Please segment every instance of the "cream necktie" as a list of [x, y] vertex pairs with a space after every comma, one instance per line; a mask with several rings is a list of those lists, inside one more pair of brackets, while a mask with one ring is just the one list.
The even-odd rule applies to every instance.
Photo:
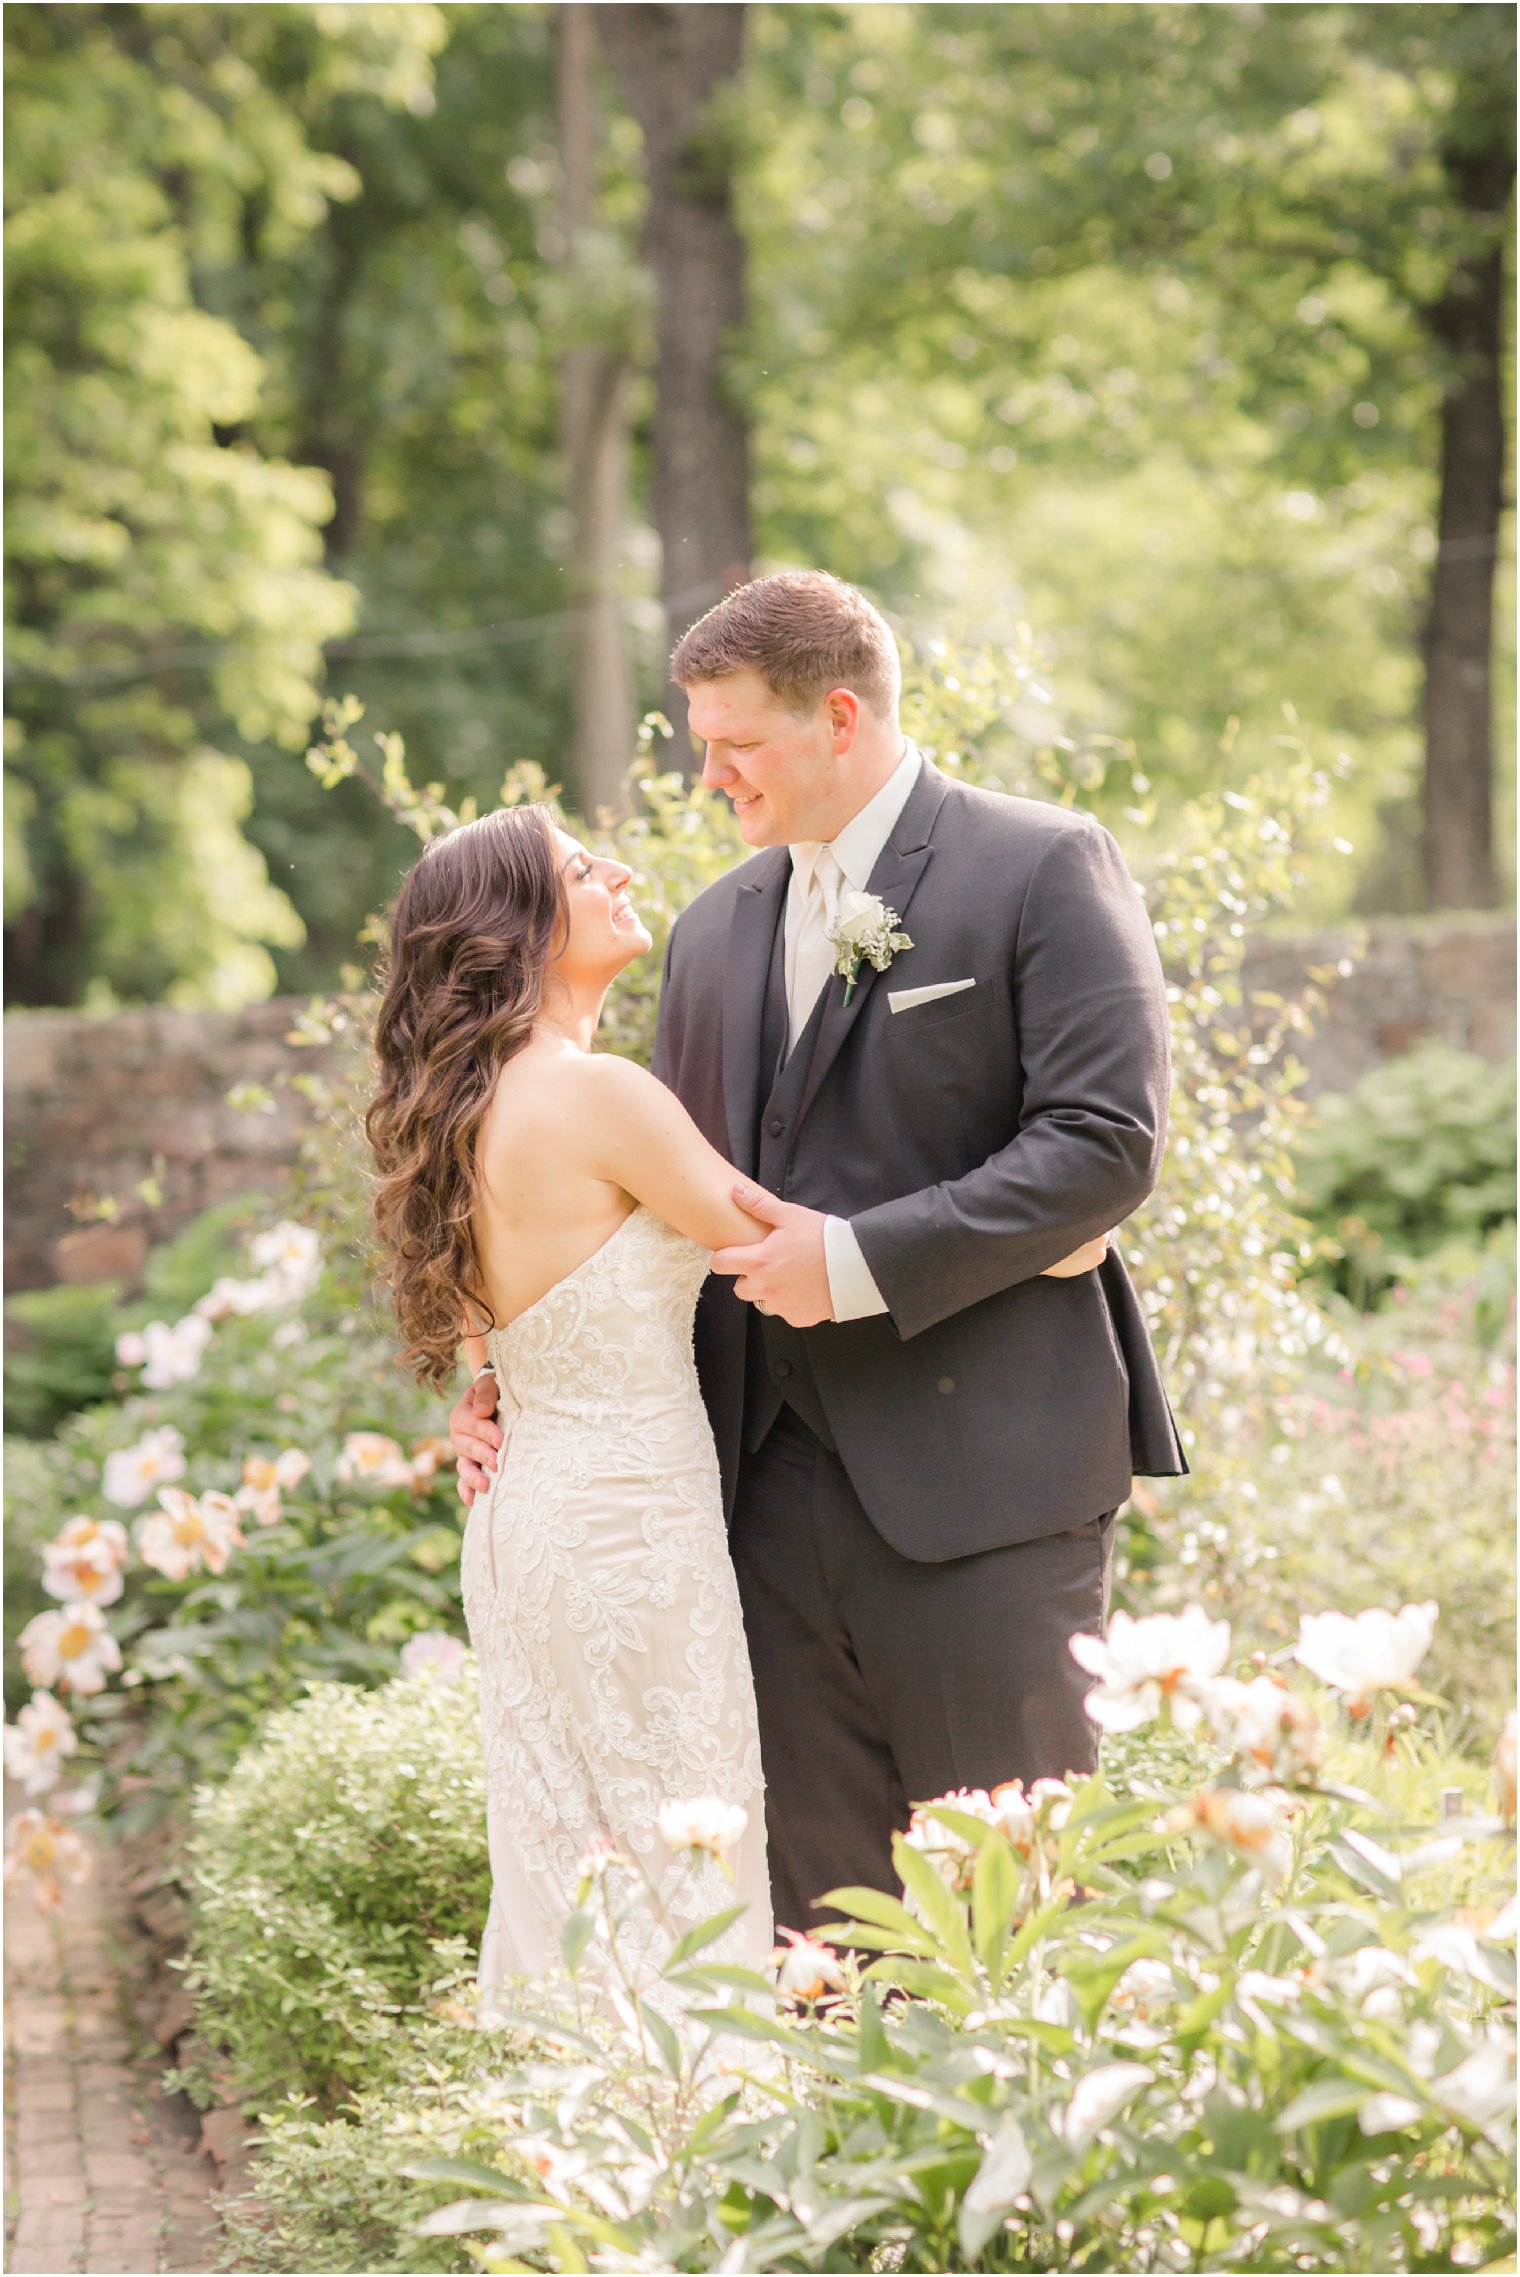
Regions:
[[795, 945], [791, 984], [788, 993], [789, 1032], [788, 1053], [794, 1048], [834, 967], [835, 948], [828, 938], [828, 928], [834, 921], [844, 881], [843, 874], [832, 852], [826, 846], [820, 850], [812, 874]]

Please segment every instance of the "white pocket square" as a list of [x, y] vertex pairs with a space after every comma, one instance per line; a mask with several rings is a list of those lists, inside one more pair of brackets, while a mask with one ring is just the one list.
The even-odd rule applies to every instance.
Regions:
[[972, 988], [976, 985], [974, 977], [904, 990], [889, 991], [888, 1000], [891, 1013], [896, 1014]]

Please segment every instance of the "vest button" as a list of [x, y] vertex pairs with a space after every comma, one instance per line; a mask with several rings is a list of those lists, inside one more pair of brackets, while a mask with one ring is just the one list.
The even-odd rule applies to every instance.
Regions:
[[768, 1133], [773, 1137], [779, 1137], [784, 1133], [786, 1126], [784, 1120], [778, 1117], [772, 1117], [767, 1124]]
[[779, 1379], [789, 1378], [793, 1371], [791, 1362], [782, 1358], [774, 1364], [774, 1374]]

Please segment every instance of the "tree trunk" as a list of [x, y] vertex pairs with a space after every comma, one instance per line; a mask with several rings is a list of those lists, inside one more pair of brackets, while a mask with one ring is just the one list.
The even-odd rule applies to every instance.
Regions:
[[[1501, 245], [1494, 241], [1456, 269], [1442, 299], [1429, 312], [1431, 331], [1456, 367], [1441, 406], [1439, 537], [1424, 644], [1426, 757], [1423, 800], [1423, 850], [1428, 903], [1431, 908], [1489, 908], [1498, 898], [1492, 835], [1491, 665], [1493, 589], [1498, 527], [1503, 501], [1505, 444], [1500, 375], [1503, 282]], [[1462, 204], [1476, 217], [1496, 224], [1508, 204], [1514, 161], [1483, 155], [1447, 160], [1448, 175]]]
[[[713, 96], [739, 72], [745, 7], [706, 0], [696, 5], [608, 5], [597, 8], [597, 27], [624, 100], [644, 132], [649, 203], [641, 248], [655, 279], [657, 302], [656, 404], [653, 429], [653, 512], [663, 551], [662, 588], [668, 638], [672, 646], [694, 620], [750, 575], [748, 421], [725, 388], [722, 369], [725, 346], [746, 320], [745, 249], [732, 212], [732, 154], [705, 118]], [[684, 696], [669, 683], [664, 698], [681, 756], [688, 750]]]
[[[563, 435], [569, 467], [573, 536], [572, 774], [586, 815], [624, 805], [623, 785], [635, 748], [636, 724], [623, 621], [620, 570], [627, 499], [630, 362], [622, 342], [575, 341], [565, 352], [561, 372]], [[578, 0], [567, 0], [557, 11], [557, 108], [566, 258], [573, 278], [579, 246], [593, 221], [595, 204], [596, 119], [592, 9]]]

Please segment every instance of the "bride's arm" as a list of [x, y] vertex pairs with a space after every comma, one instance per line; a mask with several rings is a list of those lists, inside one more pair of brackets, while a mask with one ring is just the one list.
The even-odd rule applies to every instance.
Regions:
[[616, 1184], [666, 1222], [711, 1251], [758, 1238], [764, 1230], [760, 1222], [735, 1204], [731, 1191], [742, 1175], [708, 1142], [675, 1095], [641, 1066], [609, 1054], [589, 1057], [578, 1071], [584, 1090], [585, 1140], [591, 1172]]
[[[751, 1242], [769, 1230], [732, 1201], [732, 1190], [742, 1175], [709, 1144], [674, 1094], [636, 1063], [606, 1054], [587, 1059], [579, 1071], [593, 1097], [587, 1100], [595, 1173], [619, 1185], [667, 1222], [712, 1251]], [[1109, 1237], [1099, 1236], [1046, 1270], [1050, 1278], [1074, 1277], [1102, 1263]]]

